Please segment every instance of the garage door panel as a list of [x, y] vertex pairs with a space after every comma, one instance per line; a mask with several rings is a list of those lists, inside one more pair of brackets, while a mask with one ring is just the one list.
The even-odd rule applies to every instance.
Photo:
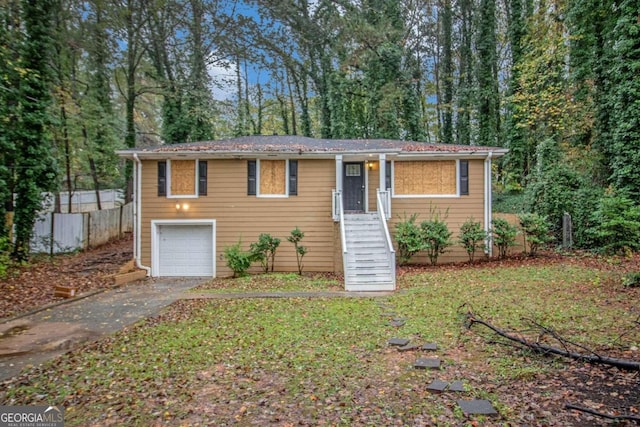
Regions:
[[158, 243], [158, 276], [214, 276], [214, 254], [213, 225], [174, 224], [158, 225], [157, 233]]

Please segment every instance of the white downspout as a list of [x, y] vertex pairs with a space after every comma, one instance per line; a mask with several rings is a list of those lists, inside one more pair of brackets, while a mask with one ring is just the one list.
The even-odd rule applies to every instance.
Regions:
[[141, 177], [142, 169], [142, 164], [137, 154], [138, 153], [133, 153], [133, 158], [135, 162], [134, 179], [134, 224], [133, 230], [134, 238], [134, 255], [135, 263], [137, 267], [146, 271], [148, 278], [151, 274], [151, 268], [147, 266], [142, 265], [141, 260], [141, 228], [142, 224], [141, 215], [141, 199], [142, 181]]
[[492, 257], [493, 241], [493, 237], [489, 233], [491, 228], [492, 214], [492, 176], [491, 169], [493, 152], [491, 150], [488, 154], [484, 164], [485, 168], [485, 204], [484, 208], [485, 214], [485, 232], [487, 233], [486, 252], [488, 256]]

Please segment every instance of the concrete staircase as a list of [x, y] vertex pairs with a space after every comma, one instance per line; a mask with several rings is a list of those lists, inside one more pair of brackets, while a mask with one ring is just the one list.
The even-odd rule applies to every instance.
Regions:
[[345, 286], [347, 291], [387, 291], [395, 289], [395, 264], [391, 257], [396, 255], [390, 253], [385, 237], [385, 233], [377, 213], [369, 213], [367, 214], [348, 214], [344, 216], [346, 247], [347, 252], [345, 256]]

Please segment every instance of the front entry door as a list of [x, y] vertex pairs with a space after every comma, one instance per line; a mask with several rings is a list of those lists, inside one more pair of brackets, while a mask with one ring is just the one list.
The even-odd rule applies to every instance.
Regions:
[[365, 192], [364, 169], [364, 162], [350, 162], [344, 164], [343, 188], [344, 208], [345, 212], [364, 212], [364, 196]]

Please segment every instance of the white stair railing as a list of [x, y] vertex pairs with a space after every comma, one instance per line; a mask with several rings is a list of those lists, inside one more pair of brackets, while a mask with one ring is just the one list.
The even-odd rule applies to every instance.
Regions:
[[[383, 200], [386, 200], [389, 192], [378, 190], [377, 195], [377, 201], [378, 217], [380, 221], [382, 229], [384, 230], [385, 242], [387, 246], [387, 254], [392, 277], [394, 290], [396, 285], [396, 277], [395, 252], [389, 231], [387, 223], [388, 218]], [[387, 204], [388, 207], [391, 204]]]

